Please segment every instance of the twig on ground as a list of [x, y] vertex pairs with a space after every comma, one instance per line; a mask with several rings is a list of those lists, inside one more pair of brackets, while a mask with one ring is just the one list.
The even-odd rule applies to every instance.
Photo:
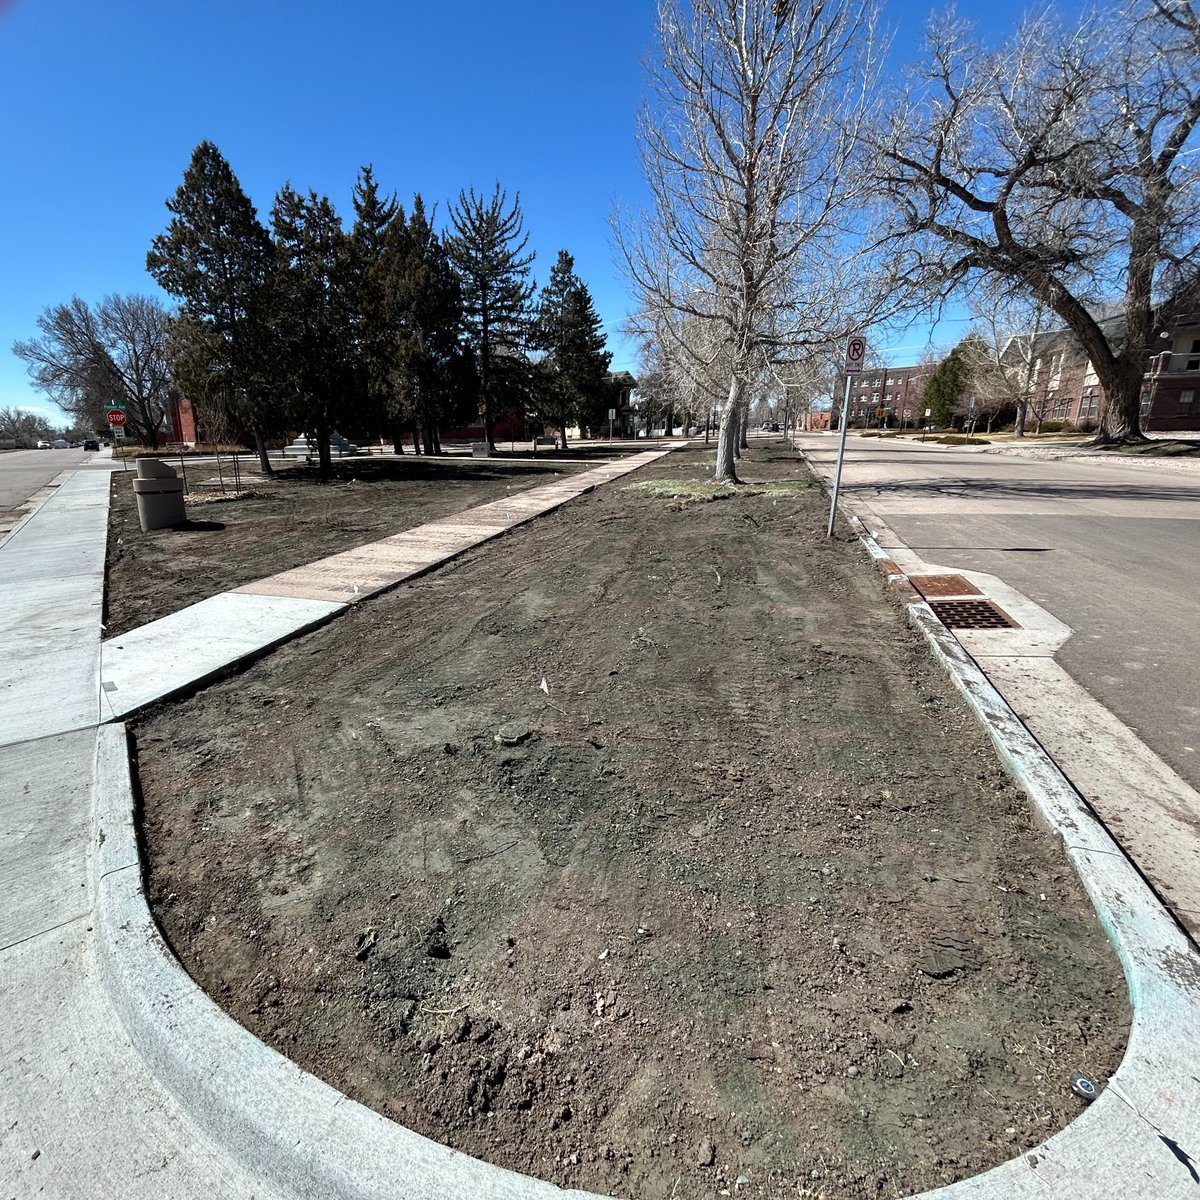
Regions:
[[431, 1009], [422, 1005], [422, 1011], [430, 1015], [441, 1016], [453, 1016], [466, 1010], [469, 1006], [465, 1004], [455, 1008], [446, 1010]]
[[459, 865], [466, 865], [487, 859], [496, 855], [503, 853], [519, 844], [520, 840], [519, 838], [503, 845], [482, 853], [459, 860]]

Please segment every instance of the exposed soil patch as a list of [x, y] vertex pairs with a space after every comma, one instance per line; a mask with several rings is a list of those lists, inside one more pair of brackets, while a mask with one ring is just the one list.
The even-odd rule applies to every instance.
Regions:
[[515, 492], [593, 467], [595, 461], [533, 463], [527, 460], [425, 459], [414, 456], [402, 459], [346, 459], [335, 462], [336, 479], [321, 483], [311, 467], [286, 467], [267, 478], [247, 471], [254, 459], [241, 459], [243, 494], [235, 494], [230, 462], [222, 463], [223, 479], [215, 464], [186, 464], [189, 523], [186, 527], [142, 533], [138, 520], [130, 472], [114, 472], [109, 520], [105, 631], [110, 638], [218, 593]]
[[[1102, 1078], [1117, 1067], [1129, 1025], [1122, 976], [1073, 873], [854, 544], [823, 539], [825, 501], [792, 454], [760, 448], [742, 468], [760, 494], [705, 497], [700, 453], [676, 454], [348, 615], [186, 703], [160, 706], [136, 728], [152, 904], [186, 967], [239, 1021], [301, 1064], [380, 1112], [469, 1153], [570, 1186], [629, 1196], [892, 1197], [962, 1178], [1018, 1154], [1079, 1113], [1067, 1079], [1075, 1069]], [[634, 485], [679, 479], [680, 499]]]

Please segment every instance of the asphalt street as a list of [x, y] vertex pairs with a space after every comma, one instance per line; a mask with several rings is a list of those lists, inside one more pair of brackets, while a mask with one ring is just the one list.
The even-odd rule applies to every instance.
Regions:
[[[849, 436], [842, 494], [864, 504], [930, 564], [992, 573], [1025, 594], [1075, 631], [1056, 659], [1077, 682], [1128, 726], [1195, 788], [1200, 788], [1200, 461], [1165, 463], [1150, 459], [1112, 463], [1077, 458], [1037, 459], [889, 439], [865, 439]], [[818, 462], [831, 470], [836, 454], [836, 437], [806, 434], [797, 443]]]
[[0, 453], [0, 518], [22, 506], [27, 499], [62, 472], [76, 467], [82, 462], [95, 456], [77, 450], [19, 450]]

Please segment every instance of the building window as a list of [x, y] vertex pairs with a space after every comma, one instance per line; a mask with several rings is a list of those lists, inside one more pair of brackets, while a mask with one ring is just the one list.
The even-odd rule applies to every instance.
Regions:
[[[1200, 357], [1188, 357], [1185, 369], [1190, 372], [1200, 370]], [[1196, 339], [1191, 342], [1190, 356], [1200, 356], [1200, 339]]]
[[1189, 389], [1180, 392], [1179, 397], [1179, 414], [1182, 416], [1190, 415], [1193, 407], [1194, 391]]

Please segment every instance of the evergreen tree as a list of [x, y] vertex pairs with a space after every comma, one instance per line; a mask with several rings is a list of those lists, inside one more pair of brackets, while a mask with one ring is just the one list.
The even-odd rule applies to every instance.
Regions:
[[445, 246], [462, 287], [467, 333], [477, 363], [479, 410], [483, 416], [488, 447], [493, 450], [495, 420], [500, 402], [515, 398], [528, 374], [522, 351], [530, 318], [529, 307], [534, 288], [528, 277], [534, 253], [525, 253], [527, 241], [518, 195], [509, 208], [506, 194], [497, 183], [489, 202], [474, 192], [460, 193], [457, 207], [449, 209], [453, 232]]
[[533, 344], [545, 354], [541, 367], [542, 384], [538, 398], [538, 414], [561, 431], [563, 449], [567, 448], [567, 427], [576, 423], [595, 428], [603, 419], [602, 407], [608, 401], [607, 373], [611, 355], [606, 349], [600, 320], [587, 288], [575, 273], [573, 257], [565, 250], [560, 250], [548, 281], [540, 295]]
[[970, 379], [970, 371], [961, 347], [957, 345], [937, 367], [927, 381], [923, 395], [925, 406], [930, 408], [932, 421], [941, 427], [953, 425]]
[[353, 194], [355, 220], [349, 236], [349, 302], [357, 364], [357, 380], [361, 393], [359, 411], [377, 427], [389, 418], [393, 393], [392, 380], [395, 365], [396, 317], [389, 300], [389, 281], [393, 266], [390, 253], [395, 227], [403, 227], [404, 215], [394, 196], [382, 197], [370, 166], [361, 167]]
[[419, 193], [406, 223], [402, 217], [394, 225], [390, 245], [387, 305], [395, 320], [394, 350], [391, 380], [398, 405], [395, 415], [421, 429], [426, 454], [440, 450], [439, 427], [443, 420], [466, 416], [461, 410], [464, 391], [474, 378], [463, 342], [464, 318], [462, 291], [443, 242], [433, 230]]
[[356, 369], [350, 296], [351, 266], [349, 240], [330, 200], [311, 191], [303, 197], [288, 184], [279, 191], [271, 212], [276, 264], [271, 290], [271, 322], [278, 373], [276, 387], [281, 406], [288, 406], [317, 441], [321, 476], [328, 477], [332, 471], [329, 438], [335, 424], [355, 421]]
[[[147, 259], [147, 270], [163, 289], [181, 301], [181, 316], [189, 318], [172, 329], [173, 364], [183, 368], [176, 381], [182, 388], [220, 397], [227, 412], [253, 433], [264, 472], [272, 471], [263, 435], [282, 428], [261, 386], [267, 374], [264, 297], [273, 262], [272, 242], [254, 207], [216, 145], [206, 140], [196, 147], [179, 189], [165, 204], [173, 215], [166, 230], [154, 238]], [[187, 367], [204, 363], [204, 379], [186, 379]], [[189, 334], [200, 340], [199, 347], [187, 344]]]

